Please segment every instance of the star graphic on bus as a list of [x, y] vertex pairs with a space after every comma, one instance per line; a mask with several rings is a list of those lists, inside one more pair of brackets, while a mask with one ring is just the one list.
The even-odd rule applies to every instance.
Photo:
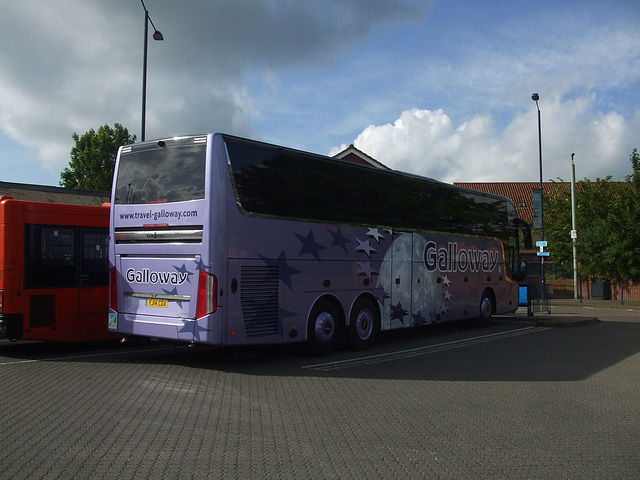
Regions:
[[400, 302], [396, 305], [391, 305], [391, 321], [395, 320], [393, 319], [398, 319], [403, 325], [404, 323], [403, 319], [407, 314], [408, 312], [402, 308], [401, 302]]
[[384, 299], [390, 297], [390, 294], [384, 291], [383, 287], [379, 287], [371, 288], [370, 290], [372, 293], [380, 303], [384, 305]]
[[425, 318], [422, 316], [420, 311], [418, 311], [417, 314], [413, 314], [411, 315], [414, 321], [414, 326], [420, 326], [424, 325], [425, 321]]
[[189, 277], [195, 273], [188, 271], [185, 264], [183, 263], [184, 264], [180, 267], [175, 266], [177, 265], [173, 265], [173, 266], [176, 270], [178, 273], [185, 274], [187, 275], [186, 279], [187, 283], [190, 283], [190, 279]]
[[446, 274], [442, 278], [442, 283], [447, 286], [450, 286], [451, 283]]
[[361, 241], [358, 239], [355, 240], [358, 242], [358, 246], [354, 249], [357, 251], [363, 251], [370, 259], [371, 257], [371, 253], [373, 252], [377, 252], [377, 250], [370, 245], [370, 240], [368, 239], [365, 241]]
[[279, 318], [282, 320], [298, 315], [298, 313], [281, 308], [278, 309], [279, 314]]
[[[173, 290], [167, 290], [163, 288], [162, 289], [163, 292], [167, 295], [178, 295], [177, 291], [177, 287], [174, 287]], [[182, 309], [182, 301], [180, 300], [176, 300], [176, 302], [181, 309]]]
[[380, 242], [380, 238], [382, 238], [383, 234], [379, 232], [380, 231], [376, 228], [368, 228], [367, 236], [373, 238], [377, 241], [378, 245]]
[[293, 234], [302, 242], [302, 246], [298, 255], [301, 256], [306, 254], [310, 254], [320, 263], [319, 251], [327, 248], [321, 245], [316, 242], [312, 230], [310, 230], [306, 237], [303, 236], [296, 233]]
[[278, 267], [279, 277], [282, 282], [292, 291], [291, 276], [297, 274], [302, 273], [302, 271], [287, 265], [287, 261], [286, 256], [284, 250], [283, 250], [277, 259], [273, 259], [258, 255], [268, 266]]
[[449, 291], [450, 290], [447, 290], [443, 291], [445, 297], [444, 300], [447, 301], [451, 302], [452, 300], [452, 296]]
[[181, 319], [183, 323], [183, 327], [179, 330], [178, 329], [178, 333], [189, 333], [193, 334], [194, 339], [201, 340], [200, 336], [200, 332], [206, 332], [211, 331], [206, 328], [199, 325], [197, 320], [191, 320]]
[[198, 260], [194, 260], [194, 261], [196, 265], [196, 270], [199, 270], [204, 271], [208, 273], [210, 273], [211, 266], [209, 265], [210, 266], [205, 265], [201, 258], [198, 258]]
[[352, 242], [343, 236], [340, 226], [335, 232], [328, 228], [329, 233], [333, 236], [333, 240], [332, 247], [337, 246], [341, 247], [345, 253], [349, 253], [347, 251], [346, 245]]
[[378, 273], [379, 272], [374, 269], [373, 268], [371, 262], [357, 262], [359, 269], [356, 273], [356, 275], [363, 275], [370, 279], [371, 281], [373, 275]]

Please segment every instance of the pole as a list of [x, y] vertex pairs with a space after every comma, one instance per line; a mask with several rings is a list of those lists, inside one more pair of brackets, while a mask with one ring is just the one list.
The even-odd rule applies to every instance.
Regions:
[[[539, 150], [540, 192], [540, 214], [541, 240], [544, 240], [544, 204], [543, 181], [542, 158], [541, 129], [541, 116], [537, 97], [535, 100], [537, 109]], [[541, 308], [544, 303], [546, 287], [544, 265], [544, 256], [540, 256], [541, 286]], [[538, 95], [534, 95], [538, 97]]]
[[[149, 13], [145, 6], [145, 15], [144, 38], [143, 61], [143, 69], [142, 92], [142, 105], [141, 128], [141, 141], [145, 141], [146, 101], [147, 66], [148, 33]], [[144, 8], [144, 2], [143, 5]]]
[[577, 219], [576, 196], [576, 184], [575, 175], [574, 152], [571, 155], [572, 168], [571, 177], [571, 190], [572, 212], [572, 230], [571, 234], [573, 247], [573, 263], [574, 285], [574, 299], [578, 299], [578, 281], [577, 258]]

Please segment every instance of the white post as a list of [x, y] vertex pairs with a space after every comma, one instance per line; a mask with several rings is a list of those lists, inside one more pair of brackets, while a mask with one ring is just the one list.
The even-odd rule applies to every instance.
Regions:
[[572, 218], [572, 229], [571, 234], [573, 246], [573, 262], [574, 284], [574, 299], [578, 299], [578, 282], [577, 259], [577, 249], [576, 245], [577, 239], [577, 229], [576, 196], [576, 184], [575, 175], [574, 152], [571, 155], [572, 166], [571, 183]]

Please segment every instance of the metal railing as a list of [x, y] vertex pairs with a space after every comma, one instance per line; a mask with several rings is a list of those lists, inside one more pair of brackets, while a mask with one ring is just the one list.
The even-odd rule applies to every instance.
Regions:
[[[597, 280], [582, 281], [578, 287], [578, 295], [577, 300], [574, 296], [574, 287], [573, 280], [559, 279], [561, 280], [548, 280], [546, 281], [544, 298], [549, 301], [568, 300], [576, 300], [584, 302], [602, 302], [615, 303], [623, 305], [627, 303], [640, 303], [640, 284], [635, 284], [631, 282], [613, 282]], [[544, 303], [540, 301], [540, 282], [535, 282], [530, 285], [530, 298], [535, 305], [535, 308], [540, 308], [543, 312], [547, 307]]]

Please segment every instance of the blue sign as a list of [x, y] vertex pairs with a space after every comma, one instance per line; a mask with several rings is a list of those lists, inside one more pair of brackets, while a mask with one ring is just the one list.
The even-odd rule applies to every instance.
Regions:
[[549, 256], [549, 252], [547, 252], [539, 251], [541, 252], [537, 252], [538, 257], [539, 256], [543, 256], [547, 257]]
[[546, 247], [548, 246], [547, 241], [536, 241], [536, 247]]

